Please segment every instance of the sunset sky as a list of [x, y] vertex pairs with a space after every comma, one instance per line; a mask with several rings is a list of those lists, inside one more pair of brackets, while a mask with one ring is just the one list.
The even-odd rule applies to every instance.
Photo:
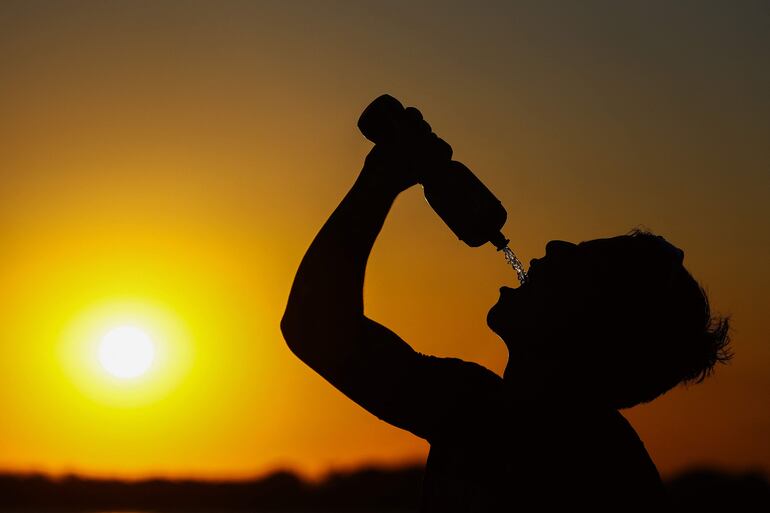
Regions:
[[[289, 467], [311, 475], [368, 462], [395, 463], [425, 459], [427, 443], [364, 412], [291, 355], [278, 327], [297, 266], [311, 240], [353, 182], [371, 145], [355, 128], [361, 109], [384, 91], [420, 108], [437, 132], [502, 201], [510, 216], [504, 232], [523, 261], [542, 256], [548, 239], [580, 240], [617, 235], [643, 225], [685, 250], [685, 265], [708, 290], [715, 311], [733, 315], [735, 360], [700, 385], [676, 389], [650, 404], [625, 411], [664, 477], [695, 465], [770, 471], [770, 106], [770, 8], [765, 1], [526, 2], [361, 2], [173, 1], [49, 2], [19, 0], [0, 5], [0, 470], [134, 477], [154, 475], [220, 478], [249, 476]], [[365, 290], [366, 314], [397, 332], [419, 352], [472, 359], [502, 374], [508, 356], [502, 343], [486, 326], [485, 317], [501, 286], [515, 284], [515, 275], [491, 245], [472, 250], [457, 240], [414, 187], [398, 199], [370, 258]], [[141, 328], [156, 343], [156, 360], [145, 376], [119, 380], [98, 365], [99, 340], [112, 328], [126, 325]]]

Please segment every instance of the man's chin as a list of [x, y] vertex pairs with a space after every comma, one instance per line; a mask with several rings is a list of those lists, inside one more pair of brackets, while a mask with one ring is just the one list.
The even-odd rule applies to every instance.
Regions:
[[489, 310], [487, 316], [487, 324], [492, 331], [502, 337], [506, 332], [510, 332], [512, 326], [516, 323], [516, 319], [520, 317], [521, 313], [521, 290], [503, 286], [500, 289], [500, 296], [497, 302]]
[[486, 321], [488, 326], [492, 331], [501, 336], [507, 320], [505, 314], [507, 309], [505, 307], [502, 301], [499, 301], [491, 307], [487, 314]]

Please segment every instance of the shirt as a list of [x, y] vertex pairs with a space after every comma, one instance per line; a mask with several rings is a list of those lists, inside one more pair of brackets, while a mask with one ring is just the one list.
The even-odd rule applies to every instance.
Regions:
[[617, 410], [578, 404], [555, 406], [517, 398], [514, 391], [507, 391], [499, 377], [479, 365], [457, 359], [422, 356], [426, 378], [453, 379], [462, 385], [455, 396], [442, 396], [447, 403], [434, 410], [444, 418], [430, 424], [425, 435], [431, 445], [424, 478], [421, 512], [483, 512], [580, 510], [595, 511], [665, 511], [669, 509], [667, 493], [656, 467], [639, 437], [631, 425]]

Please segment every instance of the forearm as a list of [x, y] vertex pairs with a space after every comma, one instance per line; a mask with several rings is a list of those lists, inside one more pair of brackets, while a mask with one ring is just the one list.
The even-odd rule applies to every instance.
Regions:
[[313, 240], [300, 265], [294, 280], [281, 327], [287, 342], [293, 351], [312, 350], [314, 345], [327, 345], [331, 343], [344, 343], [363, 318], [363, 286], [366, 264], [375, 240], [398, 193], [383, 186], [363, 172]]

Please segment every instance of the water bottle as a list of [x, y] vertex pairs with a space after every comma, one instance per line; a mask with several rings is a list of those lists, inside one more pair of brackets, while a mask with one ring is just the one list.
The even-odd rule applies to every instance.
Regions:
[[[451, 160], [451, 150], [446, 157], [446, 164], [434, 166], [429, 169], [419, 171], [419, 182], [423, 187], [424, 195], [428, 203], [458, 238], [471, 247], [478, 247], [490, 241], [498, 250], [507, 249], [508, 240], [500, 231], [506, 221], [507, 213], [501, 203], [483, 183], [462, 163]], [[358, 128], [365, 137], [376, 144], [381, 143], [396, 144], [403, 143], [403, 133], [399, 128], [405, 121], [405, 110], [402, 104], [391, 96], [386, 94], [375, 99], [363, 112], [358, 121]]]

